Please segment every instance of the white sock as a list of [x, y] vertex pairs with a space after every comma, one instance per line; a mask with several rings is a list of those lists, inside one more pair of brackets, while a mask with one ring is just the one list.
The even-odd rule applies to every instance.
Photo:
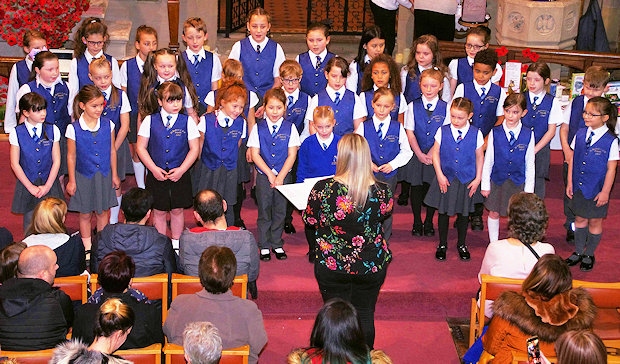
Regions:
[[133, 170], [134, 168], [135, 177], [137, 185], [137, 187], [144, 189], [145, 187], [145, 168], [143, 164], [140, 161], [136, 162], [132, 160]]
[[179, 249], [179, 240], [177, 239], [171, 239], [172, 243], [173, 249], [178, 251]]
[[490, 242], [493, 242], [498, 240], [499, 238], [500, 219], [493, 219], [489, 216], [487, 220], [487, 225]]
[[110, 208], [110, 221], [109, 219], [110, 224], [114, 224], [118, 223], [118, 220], [122, 198], [122, 194], [121, 196], [117, 196], [117, 199], [118, 205], [114, 207]]

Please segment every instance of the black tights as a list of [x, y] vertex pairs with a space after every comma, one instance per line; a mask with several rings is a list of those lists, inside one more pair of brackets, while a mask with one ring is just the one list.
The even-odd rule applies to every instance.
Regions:
[[[424, 199], [429, 189], [430, 185], [428, 183], [424, 183], [421, 185], [411, 186], [410, 191], [410, 195], [411, 207], [414, 218], [414, 226], [418, 227], [422, 226], [421, 211]], [[424, 225], [428, 226], [432, 226], [433, 219], [436, 209], [427, 205], [426, 210], [426, 214], [424, 222]]]
[[[441, 212], [438, 216], [438, 226], [440, 243], [438, 244], [441, 246], [448, 246], [448, 237], [449, 221], [450, 217], [446, 214], [441, 214]], [[458, 238], [457, 246], [461, 246], [465, 245], [468, 223], [468, 216], [464, 216], [461, 214], [457, 214], [456, 226], [457, 230]]]

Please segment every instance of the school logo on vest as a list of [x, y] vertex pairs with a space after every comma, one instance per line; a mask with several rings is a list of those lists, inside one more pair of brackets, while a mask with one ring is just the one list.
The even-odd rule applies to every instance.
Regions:
[[606, 150], [599, 147], [591, 147], [588, 152], [589, 153], [587, 154], [592, 153], [596, 156], [598, 156], [607, 155], [608, 153]]
[[184, 135], [182, 134], [186, 134], [186, 131], [182, 129], [178, 128], [170, 131], [170, 135], [171, 133], [173, 136], [180, 137]]
[[488, 102], [492, 104], [498, 102], [498, 98], [492, 95], [488, 95], [488, 93], [483, 100], [483, 102]]
[[544, 118], [548, 116], [546, 115], [550, 112], [547, 110], [537, 110], [536, 115]]
[[391, 143], [398, 142], [398, 135], [387, 135], [386, 137], [385, 135], [384, 141], [387, 142]]
[[275, 137], [275, 139], [282, 141], [286, 141], [288, 138], [289, 137], [285, 134], [282, 134], [278, 133]]
[[331, 165], [336, 165], [337, 163], [337, 158], [336, 154], [333, 158]]
[[527, 146], [529, 145], [522, 143], [515, 145], [513, 149], [514, 150], [521, 152], [522, 152], [527, 149]]
[[445, 118], [445, 116], [437, 115], [432, 115], [430, 119], [430, 122], [433, 123], [443, 123], [443, 121]]
[[241, 138], [242, 132], [241, 130], [231, 130], [226, 134], [229, 136], [234, 139], [236, 139]]

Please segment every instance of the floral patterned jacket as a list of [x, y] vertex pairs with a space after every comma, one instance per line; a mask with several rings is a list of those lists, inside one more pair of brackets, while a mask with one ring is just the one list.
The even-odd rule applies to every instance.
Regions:
[[393, 202], [392, 192], [387, 185], [378, 182], [370, 188], [368, 199], [363, 208], [356, 208], [351, 200], [347, 197], [348, 187], [331, 178], [317, 182], [310, 193], [307, 206], [303, 214], [303, 220], [308, 224], [317, 228], [316, 237], [318, 249], [316, 261], [331, 270], [349, 274], [371, 274], [385, 268], [390, 261], [392, 256], [387, 243], [383, 236], [382, 222], [392, 214]]

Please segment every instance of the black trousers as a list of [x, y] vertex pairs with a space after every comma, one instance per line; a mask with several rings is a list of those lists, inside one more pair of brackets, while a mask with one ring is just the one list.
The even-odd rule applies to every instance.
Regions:
[[387, 271], [387, 267], [375, 273], [369, 274], [350, 274], [335, 272], [316, 262], [314, 269], [319, 288], [324, 302], [335, 297], [341, 298], [351, 303], [357, 310], [361, 328], [364, 334], [367, 345], [371, 350], [374, 346], [375, 333], [374, 318], [375, 308], [380, 289], [385, 280]]
[[438, 40], [453, 41], [455, 33], [455, 15], [444, 14], [427, 10], [422, 10], [414, 9], [414, 38], [427, 34], [433, 34]]
[[374, 22], [380, 29], [386, 40], [384, 53], [385, 53], [391, 56], [395, 47], [396, 33], [396, 19], [398, 10], [388, 10], [381, 7], [375, 4], [371, 0], [370, 4], [370, 8], [374, 18]]

